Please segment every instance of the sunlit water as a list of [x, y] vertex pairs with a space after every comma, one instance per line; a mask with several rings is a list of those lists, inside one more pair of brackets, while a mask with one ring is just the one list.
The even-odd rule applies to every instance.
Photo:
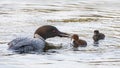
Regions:
[[[120, 66], [120, 1], [118, 0], [0, 0], [0, 68], [23, 68], [21, 67], [28, 68], [42, 68], [40, 67], [49, 68], [47, 67], [54, 68], [68, 68], [66, 67], [73, 68], [119, 68]], [[17, 54], [13, 54], [9, 51], [6, 49], [8, 48], [7, 43], [16, 37], [25, 36], [33, 37], [33, 34], [36, 29], [43, 25], [53, 25], [57, 27], [60, 31], [66, 32], [72, 34], [78, 34], [80, 38], [86, 40], [88, 43], [88, 47], [84, 48], [79, 48], [80, 51], [73, 51], [70, 47], [70, 38], [61, 38], [57, 37], [49, 39], [47, 41], [57, 46], [58, 45], [62, 45], [63, 47], [62, 49], [56, 50], [51, 50], [53, 51], [57, 51], [54, 53], [50, 53], [50, 52], [37, 55], [35, 54], [27, 54], [23, 55]], [[92, 41], [93, 31], [96, 29], [100, 30], [100, 32], [104, 33], [106, 36], [105, 40], [101, 41], [100, 42], [99, 47], [97, 47], [93, 46], [93, 39]]]

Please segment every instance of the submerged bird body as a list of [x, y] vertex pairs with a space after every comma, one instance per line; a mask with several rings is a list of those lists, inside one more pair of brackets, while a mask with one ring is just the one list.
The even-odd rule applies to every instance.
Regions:
[[8, 43], [9, 47], [9, 49], [15, 51], [13, 52], [22, 53], [29, 53], [34, 51], [35, 52], [42, 52], [44, 47], [45, 47], [45, 41], [38, 38], [34, 38], [24, 37], [19, 37], [21, 38], [17, 38]]
[[73, 41], [74, 46], [72, 46], [76, 48], [79, 47], [86, 47], [87, 46], [87, 42], [83, 40], [79, 39], [79, 41]]

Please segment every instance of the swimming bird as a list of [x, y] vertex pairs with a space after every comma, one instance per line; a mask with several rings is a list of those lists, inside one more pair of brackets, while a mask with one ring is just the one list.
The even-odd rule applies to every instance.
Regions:
[[82, 47], [86, 47], [87, 46], [87, 42], [84, 40], [78, 38], [80, 37], [76, 34], [73, 34], [71, 38], [73, 39], [73, 43], [72, 41], [73, 45], [74, 48]]
[[62, 37], [69, 37], [69, 34], [59, 31], [55, 26], [47, 25], [45, 25], [40, 27], [35, 31], [34, 36], [34, 38], [28, 37], [21, 37], [14, 39], [8, 43], [9, 47], [8, 49], [14, 51], [12, 52], [21, 53], [25, 53], [38, 52], [38, 53], [43, 52], [45, 47], [46, 47], [46, 41], [45, 40], [49, 38], [57, 36]]
[[94, 44], [99, 44], [98, 41], [101, 40], [105, 39], [105, 35], [104, 34], [99, 32], [99, 30], [94, 30], [93, 41], [94, 39]]

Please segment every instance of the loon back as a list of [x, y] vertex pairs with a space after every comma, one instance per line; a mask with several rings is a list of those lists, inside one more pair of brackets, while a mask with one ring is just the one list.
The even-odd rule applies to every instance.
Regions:
[[33, 38], [23, 37], [19, 37], [21, 38], [17, 38], [8, 43], [9, 47], [8, 49], [18, 53], [24, 53], [37, 52], [43, 52], [43, 50], [45, 46], [45, 41], [42, 40], [38, 38]]

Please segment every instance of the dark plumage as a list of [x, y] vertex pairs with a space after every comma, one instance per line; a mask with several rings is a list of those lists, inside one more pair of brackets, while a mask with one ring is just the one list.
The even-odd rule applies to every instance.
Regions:
[[50, 25], [47, 25], [40, 27], [36, 30], [34, 34], [38, 34], [39, 35], [43, 38], [45, 39], [57, 36], [62, 37], [68, 37], [69, 35], [69, 34], [61, 32], [55, 27]]
[[79, 39], [78, 35], [76, 34], [75, 33], [72, 37], [73, 41], [73, 47], [75, 48], [82, 47], [86, 47], [87, 46], [87, 42], [85, 40]]
[[105, 35], [104, 34], [99, 32], [98, 30], [94, 30], [94, 32], [93, 39], [95, 44], [99, 44], [98, 43], [99, 40], [103, 40], [105, 37]]

